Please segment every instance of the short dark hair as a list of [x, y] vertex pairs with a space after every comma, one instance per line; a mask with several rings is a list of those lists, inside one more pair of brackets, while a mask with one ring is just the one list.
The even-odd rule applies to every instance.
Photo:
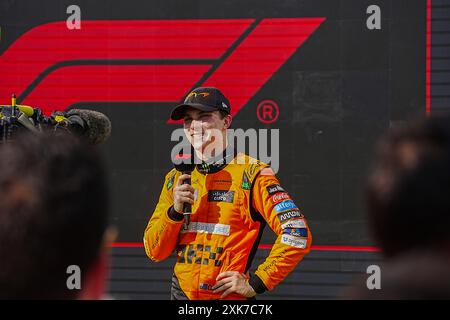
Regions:
[[[220, 119], [222, 119], [229, 115], [230, 114], [222, 110], [215, 110], [210, 112], [218, 112], [220, 117]], [[196, 110], [196, 109], [192, 107], [190, 107], [186, 108], [186, 109], [182, 115], [183, 115], [184, 118], [185, 115], [187, 110]]]
[[70, 274], [66, 273], [68, 265], [76, 265], [80, 267], [82, 276], [92, 266], [99, 254], [107, 224], [108, 206], [108, 192], [105, 172], [103, 164], [97, 151], [74, 137], [63, 133], [49, 133], [33, 135], [26, 133], [19, 136], [14, 140], [0, 146], [0, 299], [75, 299], [79, 290], [68, 290], [66, 282]]
[[219, 110], [220, 115], [220, 119], [222, 119], [229, 115], [230, 114], [222, 110]]
[[370, 226], [377, 242], [387, 256], [393, 256], [412, 249], [429, 248], [437, 248], [450, 244], [450, 116], [445, 116], [416, 119], [391, 130], [388, 134], [381, 139], [377, 148], [375, 164], [369, 177], [366, 192]]

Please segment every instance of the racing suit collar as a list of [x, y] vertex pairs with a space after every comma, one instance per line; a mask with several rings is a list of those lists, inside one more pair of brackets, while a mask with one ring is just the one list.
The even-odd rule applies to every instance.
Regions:
[[206, 161], [201, 161], [201, 163], [198, 163], [196, 167], [199, 172], [203, 174], [208, 174], [217, 172], [224, 168], [225, 166], [233, 160], [236, 155], [236, 151], [235, 151], [234, 147], [229, 144], [223, 151], [222, 154], [212, 159], [210, 159]]

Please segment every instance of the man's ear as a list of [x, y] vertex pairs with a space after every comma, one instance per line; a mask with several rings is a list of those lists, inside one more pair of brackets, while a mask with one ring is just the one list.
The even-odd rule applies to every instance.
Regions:
[[224, 118], [224, 129], [228, 129], [231, 125], [232, 120], [232, 116], [230, 115], [226, 115]]

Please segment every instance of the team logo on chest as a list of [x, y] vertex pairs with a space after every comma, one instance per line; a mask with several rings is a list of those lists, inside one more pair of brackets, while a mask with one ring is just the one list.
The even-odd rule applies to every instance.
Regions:
[[167, 183], [167, 188], [168, 190], [171, 189], [174, 183], [174, 181], [176, 173], [174, 173], [169, 179]]
[[234, 191], [224, 190], [209, 190], [208, 193], [208, 202], [222, 202], [233, 203], [234, 201]]
[[249, 179], [247, 175], [244, 170], [242, 181], [242, 183], [241, 187], [245, 190], [249, 190], [251, 189], [251, 185]]

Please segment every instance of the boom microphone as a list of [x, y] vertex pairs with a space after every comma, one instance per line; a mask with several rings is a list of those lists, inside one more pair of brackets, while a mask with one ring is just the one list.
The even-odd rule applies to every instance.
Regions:
[[51, 116], [45, 116], [39, 108], [34, 108], [30, 106], [17, 104], [16, 94], [12, 94], [11, 105], [0, 105], [0, 142], [6, 142], [13, 138], [13, 136], [24, 129], [37, 133], [49, 129], [54, 131], [63, 130], [73, 133], [84, 139], [89, 143], [94, 144], [99, 144], [105, 142], [111, 134], [111, 123], [107, 116], [99, 112], [85, 109], [73, 109], [67, 112], [61, 111], [54, 111]]
[[92, 144], [99, 144], [104, 142], [110, 137], [111, 133], [111, 123], [108, 117], [102, 113], [96, 111], [83, 109], [72, 109], [66, 113], [66, 117], [72, 128], [89, 142]]

